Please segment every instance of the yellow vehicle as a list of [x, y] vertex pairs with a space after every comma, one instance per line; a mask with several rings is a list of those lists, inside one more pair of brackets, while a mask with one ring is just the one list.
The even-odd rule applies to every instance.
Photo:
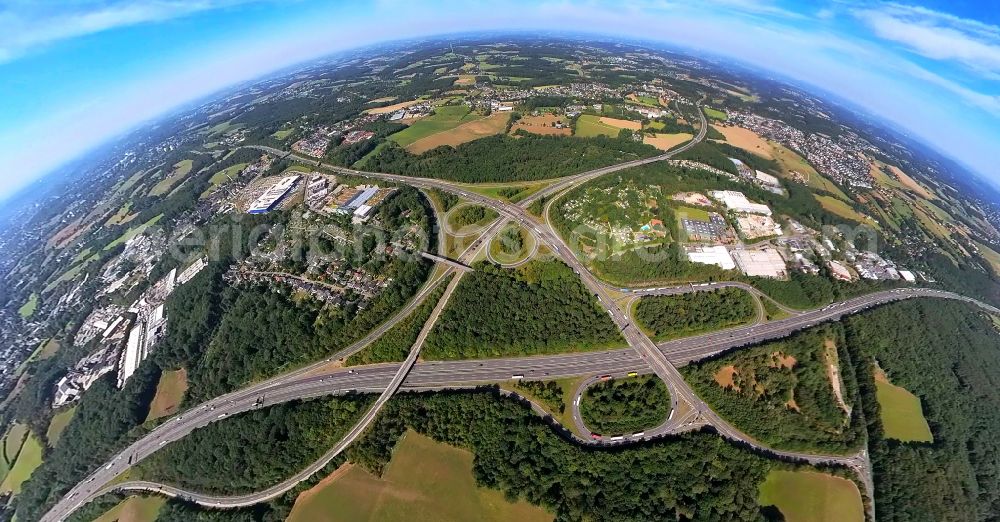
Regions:
[[630, 377], [634, 377], [638, 376], [638, 372], [632, 371], [627, 374], [629, 378]]

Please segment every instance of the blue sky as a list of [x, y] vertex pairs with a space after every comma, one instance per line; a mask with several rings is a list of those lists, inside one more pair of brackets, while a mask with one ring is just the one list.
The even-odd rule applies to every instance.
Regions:
[[995, 159], [1000, 143], [1000, 8], [986, 2], [932, 1], [916, 4], [827, 1], [712, 0], [695, 2], [673, 0], [411, 1], [395, 0], [332, 2], [301, 0], [74, 0], [5, 0], [0, 7], [0, 197], [117, 134], [193, 98], [300, 61], [380, 41], [452, 32], [497, 29], [581, 31], [657, 40], [734, 58], [836, 93], [943, 150], [1000, 186], [1000, 172]]

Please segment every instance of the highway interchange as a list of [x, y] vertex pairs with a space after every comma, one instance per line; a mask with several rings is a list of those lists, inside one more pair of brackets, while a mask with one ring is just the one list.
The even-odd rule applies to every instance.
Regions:
[[[932, 297], [964, 300], [994, 313], [1000, 313], [996, 308], [950, 292], [913, 288], [878, 292], [811, 311], [786, 310], [790, 317], [655, 344], [614, 301], [611, 291], [636, 295], [673, 294], [736, 285], [753, 292], [759, 303], [760, 292], [742, 283], [722, 282], [699, 286], [685, 285], [646, 289], [619, 289], [609, 287], [590, 272], [552, 228], [527, 212], [528, 205], [542, 197], [550, 198], [546, 211], [556, 195], [604, 174], [667, 159], [704, 138], [707, 127], [703, 114], [699, 133], [690, 142], [662, 155], [610, 166], [561, 179], [516, 204], [485, 197], [460, 184], [435, 179], [419, 178], [327, 167], [333, 171], [451, 193], [494, 210], [500, 215], [456, 260], [464, 265], [476, 258], [503, 226], [512, 221], [520, 225], [576, 272], [617, 325], [630, 348], [616, 350], [516, 358], [437, 362], [418, 361], [419, 350], [465, 271], [443, 264], [444, 272], [432, 280], [392, 318], [355, 343], [327, 359], [200, 404], [167, 421], [120, 452], [78, 484], [42, 517], [41, 521], [61, 521], [84, 504], [109, 491], [153, 491], [212, 507], [241, 507], [275, 498], [318, 471], [364, 432], [396, 390], [432, 390], [469, 387], [513, 378], [540, 379], [651, 372], [662, 378], [670, 391], [672, 414], [665, 423], [637, 437], [600, 443], [619, 443], [710, 426], [724, 437], [773, 455], [802, 462], [839, 464], [854, 468], [865, 485], [866, 493], [873, 507], [870, 467], [865, 450], [852, 455], [825, 455], [780, 451], [765, 447], [718, 416], [685, 382], [676, 367], [739, 347], [786, 336], [790, 333], [885, 303], [913, 297]], [[234, 496], [206, 495], [146, 481], [112, 482], [128, 468], [165, 446], [208, 424], [247, 410], [294, 400], [351, 392], [380, 394], [377, 400], [343, 439], [324, 456], [294, 476], [263, 491]], [[450, 274], [455, 274], [404, 362], [345, 368], [335, 362], [362, 349], [416, 309], [442, 280]], [[270, 153], [313, 163], [311, 159], [264, 147], [256, 147]]]

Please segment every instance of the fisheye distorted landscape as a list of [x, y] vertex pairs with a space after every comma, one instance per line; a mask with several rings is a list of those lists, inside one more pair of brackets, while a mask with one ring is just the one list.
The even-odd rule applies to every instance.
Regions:
[[628, 520], [973, 521], [1000, 518], [1000, 169], [1000, 11], [988, 4], [737, 1], [674, 2], [333, 2], [86, 0], [65, 5], [27, 2], [0, 6], [0, 325], [0, 520], [60, 522], [609, 521]]

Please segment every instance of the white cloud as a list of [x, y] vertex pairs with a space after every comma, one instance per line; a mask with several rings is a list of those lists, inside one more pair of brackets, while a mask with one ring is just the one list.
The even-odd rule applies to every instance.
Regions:
[[164, 0], [116, 1], [84, 0], [73, 3], [47, 1], [15, 0], [0, 7], [0, 63], [8, 62], [34, 50], [52, 43], [122, 27], [146, 23], [163, 21], [203, 11], [231, 6], [252, 0]]
[[879, 38], [900, 44], [910, 51], [934, 60], [955, 62], [989, 79], [1000, 79], [1000, 28], [979, 22], [924, 8], [891, 4], [879, 9], [859, 9], [854, 11], [855, 15], [872, 29]]

